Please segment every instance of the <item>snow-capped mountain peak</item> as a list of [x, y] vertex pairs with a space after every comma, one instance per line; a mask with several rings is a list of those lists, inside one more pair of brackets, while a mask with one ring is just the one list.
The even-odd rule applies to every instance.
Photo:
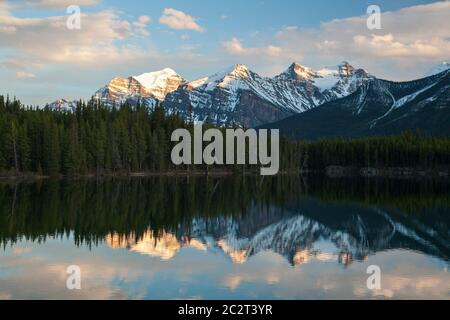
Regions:
[[222, 71], [215, 74], [210, 77], [209, 78], [210, 81], [214, 81], [216, 82], [221, 81], [225, 81], [228, 77], [228, 79], [231, 78], [235, 79], [240, 78], [248, 78], [250, 75], [250, 70], [244, 65], [240, 64], [236, 64], [230, 67], [229, 67]]
[[144, 86], [146, 90], [150, 93], [156, 98], [161, 101], [165, 98], [168, 93], [172, 92], [177, 89], [182, 82], [184, 82], [183, 78], [172, 69], [168, 68], [159, 71], [146, 73], [133, 77], [135, 79]]
[[246, 79], [251, 77], [251, 71], [244, 65], [240, 64], [236, 64], [236, 65], [229, 67], [222, 71], [214, 74], [208, 77], [202, 78], [188, 83], [187, 87], [191, 89], [195, 89], [204, 86], [208, 91], [213, 90], [218, 87], [222, 88], [226, 88], [230, 87], [234, 84], [241, 79]]
[[71, 112], [75, 111], [76, 109], [77, 104], [76, 101], [68, 101], [65, 99], [61, 98], [57, 100], [49, 104], [48, 103], [48, 108], [52, 110], [58, 111], [62, 111]]
[[163, 81], [171, 77], [178, 76], [179, 76], [173, 69], [169, 68], [166, 68], [159, 71], [144, 73], [138, 76], [133, 77], [146, 87], [150, 88]]
[[342, 63], [338, 65], [338, 69], [339, 75], [344, 77], [348, 77], [353, 75], [354, 67], [346, 61], [343, 61]]
[[317, 71], [293, 62], [284, 73], [272, 78], [262, 77], [242, 64], [236, 64], [212, 75], [191, 82], [187, 82], [173, 70], [168, 68], [158, 71], [127, 78], [116, 78], [103, 88], [96, 92], [95, 97], [108, 105], [117, 106], [125, 101], [132, 104], [141, 103], [148, 107], [153, 107], [159, 102], [164, 102], [167, 113], [178, 113], [185, 118], [193, 116], [193, 120], [198, 122], [211, 121], [219, 125], [234, 124], [250, 127], [277, 120], [296, 113], [300, 113], [320, 105], [325, 102], [353, 93], [368, 77], [367, 73], [354, 68], [349, 64], [345, 62], [331, 70], [325, 70]]
[[[264, 127], [269, 128], [279, 128], [286, 133], [304, 139], [310, 139], [340, 137], [356, 137], [386, 135], [397, 135], [407, 131], [412, 132], [419, 130], [426, 135], [441, 136], [449, 133], [448, 119], [450, 102], [450, 69], [434, 76], [405, 82], [395, 82], [373, 78], [365, 82], [357, 88], [356, 92], [341, 99], [329, 101], [318, 108], [312, 113], [300, 114]], [[351, 84], [356, 78], [347, 76], [348, 82], [341, 80], [340, 84], [344, 89], [346, 84]]]
[[104, 87], [95, 93], [94, 98], [110, 106], [114, 106], [127, 101], [133, 103], [139, 101], [143, 102], [146, 106], [151, 107], [155, 105], [159, 101], [164, 101], [167, 95], [178, 89], [185, 81], [182, 77], [173, 70], [168, 68], [159, 71], [146, 73], [136, 76], [131, 76], [127, 78], [117, 77], [112, 80]]
[[251, 73], [248, 68], [244, 65], [240, 64], [237, 64], [232, 67], [227, 70], [229, 71], [225, 71], [225, 75], [222, 78], [220, 83], [219, 84], [220, 87], [225, 88], [229, 87], [231, 85], [235, 84], [236, 81], [240, 81], [242, 79], [247, 79], [251, 78]]
[[435, 66], [428, 71], [425, 75], [427, 77], [439, 74], [440, 73], [450, 69], [450, 62], [446, 61], [443, 61], [443, 62]]
[[346, 61], [344, 61], [336, 67], [323, 69], [317, 72], [318, 76], [313, 82], [327, 97], [328, 101], [346, 96], [356, 91], [356, 89], [369, 80], [375, 78], [363, 69], [358, 69], [356, 68]]
[[172, 112], [179, 112], [186, 117], [191, 107], [196, 120], [200, 122], [210, 118], [218, 124], [239, 124], [245, 127], [250, 127], [259, 125], [270, 119], [275, 119], [283, 117], [287, 114], [292, 114], [308, 110], [326, 101], [317, 88], [311, 86], [310, 81], [300, 80], [303, 70], [313, 75], [313, 71], [297, 64], [292, 64], [288, 71], [273, 78], [262, 77], [242, 64], [237, 64], [222, 71], [205, 78], [191, 82], [169, 95], [165, 101], [165, 107]]
[[235, 64], [232, 68], [231, 66], [231, 71], [228, 73], [231, 74], [239, 76], [247, 76], [249, 71], [248, 67], [242, 64]]
[[304, 66], [296, 62], [295, 62], [291, 64], [287, 70], [283, 72], [280, 76], [285, 78], [287, 79], [304, 81], [305, 80], [309, 80], [315, 78], [319, 77], [318, 76], [317, 72], [310, 68]]
[[367, 80], [373, 78], [363, 69], [357, 69], [346, 61], [344, 61], [338, 65], [318, 70], [317, 71], [294, 62], [288, 69], [274, 79], [283, 80], [292, 80], [308, 82], [320, 90], [324, 94], [326, 95], [325, 100], [331, 100], [342, 97], [355, 91], [357, 87]]
[[160, 102], [164, 102], [164, 107], [168, 113], [177, 113], [186, 118], [193, 117], [193, 121], [202, 122], [207, 120], [219, 125], [240, 125], [246, 127], [252, 127], [279, 120], [293, 114], [312, 109], [326, 102], [353, 93], [369, 76], [364, 70], [355, 68], [346, 62], [336, 66], [332, 69], [315, 70], [294, 62], [281, 74], [272, 78], [260, 76], [242, 64], [236, 64], [212, 75], [190, 82], [186, 81], [172, 69], [168, 68], [135, 76], [115, 78], [94, 94], [94, 99], [110, 107], [117, 107], [126, 102], [132, 105], [141, 104], [151, 109]]

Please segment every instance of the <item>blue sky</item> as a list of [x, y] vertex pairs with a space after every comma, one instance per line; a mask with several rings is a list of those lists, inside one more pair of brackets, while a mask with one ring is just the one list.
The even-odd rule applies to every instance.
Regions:
[[[426, 0], [380, 0], [374, 1], [342, 0], [338, 1], [326, 0], [305, 1], [293, 0], [230, 0], [226, 1], [190, 0], [57, 0], [7, 0], [0, 2], [0, 77], [2, 92], [16, 95], [27, 103], [42, 104], [60, 97], [71, 99], [88, 97], [115, 76], [128, 76], [170, 67], [189, 80], [208, 75], [236, 63], [243, 63], [260, 74], [269, 76], [282, 72], [293, 60], [316, 69], [335, 65], [344, 59], [378, 76], [394, 80], [405, 80], [419, 77], [432, 66], [450, 57], [450, 2]], [[67, 5], [78, 2], [82, 13], [82, 29], [69, 31], [65, 26]], [[375, 4], [381, 8], [382, 29], [370, 31], [366, 28], [367, 6]]]

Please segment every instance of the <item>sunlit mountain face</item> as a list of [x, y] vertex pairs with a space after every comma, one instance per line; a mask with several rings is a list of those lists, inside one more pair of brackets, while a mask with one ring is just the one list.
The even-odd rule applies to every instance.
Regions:
[[117, 249], [125, 249], [144, 255], [148, 255], [154, 257], [158, 257], [163, 260], [170, 260], [184, 247], [191, 247], [201, 251], [207, 251], [207, 245], [198, 240], [183, 238], [179, 240], [177, 238], [174, 234], [163, 232], [159, 235], [155, 235], [155, 232], [148, 230], [136, 241], [135, 235], [131, 234], [128, 236], [121, 236], [117, 234], [110, 234], [105, 239], [106, 243], [112, 248]]
[[[236, 124], [248, 127], [264, 124], [285, 118], [290, 115], [304, 112], [314, 108], [326, 102], [335, 100], [349, 95], [354, 92], [365, 83], [375, 78], [363, 69], [356, 68], [345, 61], [338, 65], [317, 71], [294, 62], [284, 71], [273, 77], [264, 77], [241, 64], [236, 64], [223, 70], [193, 81], [188, 81], [169, 67], [159, 71], [144, 73], [138, 76], [116, 77], [92, 95], [93, 101], [100, 103], [110, 108], [117, 107], [124, 103], [131, 105], [141, 104], [152, 110], [157, 105], [163, 105], [167, 113], [171, 114], [176, 113], [186, 119], [193, 118], [197, 123], [210, 122], [220, 125]], [[69, 102], [62, 98], [48, 105], [52, 110], [72, 112], [76, 110], [77, 101]]]

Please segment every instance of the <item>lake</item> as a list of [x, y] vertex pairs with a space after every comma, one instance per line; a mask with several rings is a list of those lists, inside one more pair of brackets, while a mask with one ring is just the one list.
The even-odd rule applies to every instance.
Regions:
[[[450, 184], [448, 180], [380, 179], [363, 179], [284, 176], [267, 178], [248, 177], [195, 177], [113, 178], [0, 183], [0, 299], [450, 299]], [[69, 266], [79, 266], [81, 290], [68, 290], [67, 284]], [[368, 266], [380, 267], [381, 288], [368, 288]]]

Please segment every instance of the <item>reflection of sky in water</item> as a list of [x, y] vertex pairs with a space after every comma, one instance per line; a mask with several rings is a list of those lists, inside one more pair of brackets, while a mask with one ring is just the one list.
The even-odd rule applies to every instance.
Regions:
[[[120, 299], [174, 299], [178, 298], [201, 299], [313, 299], [327, 298], [334, 299], [359, 298], [450, 298], [450, 276], [447, 271], [447, 263], [420, 253], [406, 250], [381, 251], [374, 255], [369, 255], [364, 261], [354, 261], [346, 266], [338, 262], [339, 257], [331, 243], [323, 240], [317, 241], [310, 250], [299, 250], [293, 258], [294, 266], [284, 257], [271, 251], [263, 251], [251, 256], [241, 263], [233, 262], [233, 255], [222, 247], [205, 247], [202, 242], [190, 239], [183, 243], [167, 233], [164, 240], [151, 239], [151, 234], [141, 242], [128, 244], [112, 242], [111, 238], [97, 247], [75, 247], [73, 238], [48, 240], [43, 245], [25, 241], [8, 247], [0, 255], [0, 299], [16, 298], [78, 298], [101, 299], [113, 298]], [[82, 291], [70, 291], [66, 289], [66, 267], [73, 264], [80, 265], [82, 272]], [[379, 265], [382, 271], [382, 291], [369, 291], [366, 287], [366, 267], [372, 264]]]
[[[169, 179], [61, 182], [0, 187], [0, 240], [4, 247], [0, 251], [0, 299], [46, 298], [87, 299], [269, 299], [431, 298], [450, 299], [450, 278], [446, 270], [450, 260], [448, 184], [435, 182], [431, 185], [409, 181], [389, 181], [385, 183], [349, 180], [308, 179], [308, 196], [303, 189], [303, 181], [294, 178], [269, 180], [231, 179], [176, 181]], [[80, 265], [82, 273], [82, 291], [69, 291], [66, 287], [66, 268], [71, 265]], [[368, 265], [379, 265], [382, 272], [382, 290], [370, 291], [366, 286]], [[36, 241], [22, 240], [11, 245], [20, 235]], [[64, 235], [55, 239], [47, 235]]]

